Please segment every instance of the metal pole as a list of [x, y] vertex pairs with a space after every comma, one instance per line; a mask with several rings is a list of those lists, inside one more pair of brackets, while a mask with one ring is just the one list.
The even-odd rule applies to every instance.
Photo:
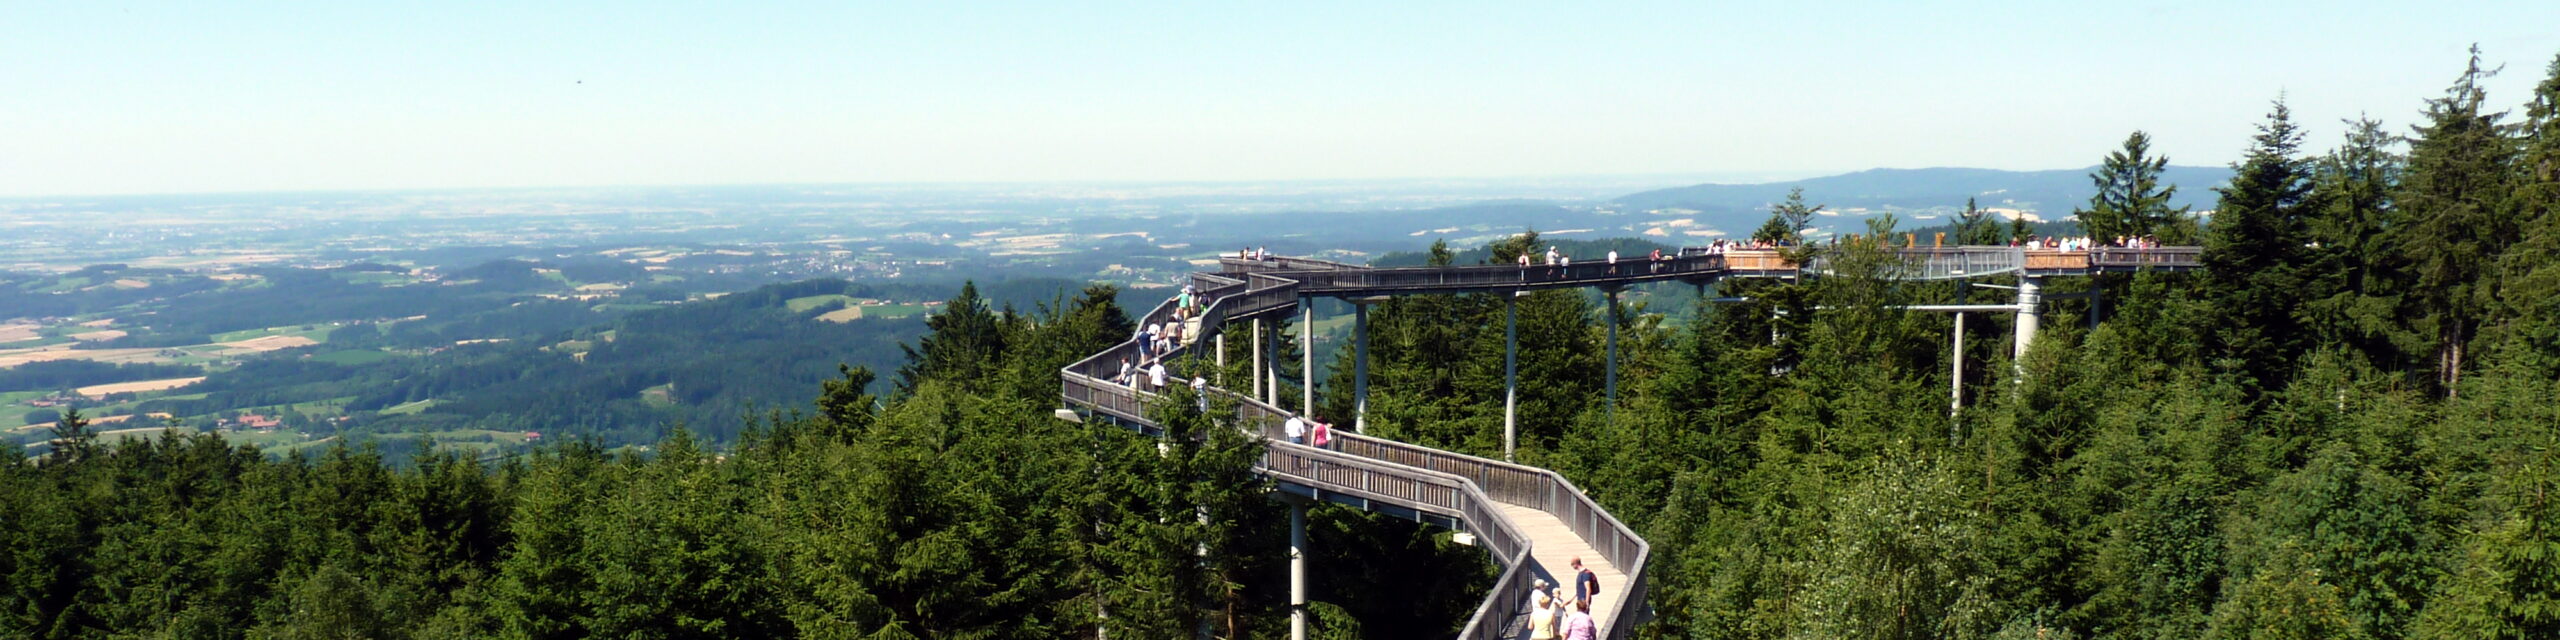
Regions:
[[1286, 500], [1289, 506], [1289, 524], [1290, 640], [1305, 640], [1307, 616], [1306, 579], [1306, 551], [1305, 501], [1297, 499]]
[[1618, 288], [1612, 287], [1604, 290], [1608, 308], [1606, 319], [1607, 325], [1606, 384], [1606, 396], [1608, 409], [1613, 416], [1617, 385], [1617, 375], [1616, 358], [1618, 350]]
[[1963, 370], [1965, 356], [1964, 347], [1965, 313], [1955, 313], [1955, 320], [1951, 354], [1953, 372], [1951, 376], [1951, 397], [1950, 414], [1952, 418], [1961, 407]]
[[1368, 393], [1367, 371], [1368, 355], [1368, 340], [1366, 304], [1355, 302], [1355, 409], [1354, 432], [1365, 433], [1365, 416]]
[[1517, 345], [1516, 308], [1517, 291], [1506, 295], [1506, 340], [1505, 363], [1506, 382], [1504, 448], [1505, 461], [1515, 460], [1516, 448]]
[[1252, 352], [1252, 390], [1246, 396], [1258, 398], [1262, 395], [1264, 374], [1263, 349], [1265, 341], [1261, 319], [1257, 317], [1252, 320], [1252, 342], [1249, 346]]
[[1312, 376], [1313, 362], [1312, 341], [1313, 306], [1314, 298], [1302, 298], [1300, 305], [1302, 316], [1300, 345], [1301, 349], [1302, 373], [1301, 381], [1302, 393], [1302, 409], [1299, 415], [1312, 416], [1312, 400], [1314, 384]]
[[2099, 277], [2088, 278], [2090, 302], [2088, 323], [2090, 331], [2094, 332], [2098, 327], [2103, 307], [2103, 290]]
[[2023, 359], [2037, 332], [2042, 283], [2039, 277], [2020, 277], [2017, 299], [2018, 312], [2013, 356], [2018, 374], [2023, 375]]
[[1226, 384], [1223, 376], [1226, 365], [1226, 356], [1224, 346], [1223, 331], [1214, 335], [1215, 363], [1216, 368], [1215, 379], [1219, 387], [1225, 388]]

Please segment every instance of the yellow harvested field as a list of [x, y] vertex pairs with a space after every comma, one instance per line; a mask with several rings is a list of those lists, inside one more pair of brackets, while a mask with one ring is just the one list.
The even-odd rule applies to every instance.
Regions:
[[104, 330], [71, 334], [68, 336], [78, 341], [87, 342], [111, 340], [124, 337], [129, 334], [121, 330], [108, 329]]
[[133, 393], [174, 389], [190, 385], [206, 379], [200, 376], [193, 377], [94, 385], [75, 389], [78, 394], [94, 398], [100, 398], [112, 393]]
[[143, 348], [123, 349], [71, 349], [66, 344], [45, 347], [0, 351], [0, 369], [33, 362], [64, 360], [89, 360], [113, 363], [135, 362], [157, 358], [160, 350]]
[[30, 324], [6, 324], [0, 326], [0, 342], [14, 342], [34, 339], [39, 337], [38, 331], [42, 325]]
[[316, 341], [303, 336], [268, 336], [245, 340], [217, 343], [222, 346], [238, 350], [264, 352], [320, 344]]
[[111, 318], [105, 318], [81, 323], [77, 326], [97, 328], [104, 328], [112, 326], [117, 319]]
[[843, 308], [820, 315], [816, 319], [822, 321], [841, 323], [863, 318], [862, 306], [848, 306]]

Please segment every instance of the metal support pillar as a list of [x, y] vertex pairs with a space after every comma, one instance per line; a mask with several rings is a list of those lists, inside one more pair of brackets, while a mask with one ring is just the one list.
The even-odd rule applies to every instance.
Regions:
[[1302, 370], [1301, 384], [1302, 392], [1301, 416], [1313, 416], [1312, 403], [1314, 386], [1313, 377], [1312, 327], [1313, 323], [1313, 299], [1305, 298], [1300, 300], [1300, 308], [1302, 316], [1300, 339]]
[[1281, 364], [1279, 347], [1280, 329], [1276, 324], [1266, 337], [1265, 349], [1267, 354], [1265, 359], [1264, 386], [1257, 393], [1266, 404], [1277, 406], [1279, 384], [1279, 375]]
[[1263, 357], [1265, 342], [1261, 318], [1252, 319], [1252, 341], [1249, 346], [1252, 352], [1252, 387], [1247, 397], [1259, 399], [1263, 395], [1265, 367]]
[[1221, 389], [1225, 388], [1224, 371], [1226, 367], [1226, 355], [1224, 347], [1223, 331], [1214, 335], [1215, 363], [1215, 371], [1214, 380]]
[[1516, 314], [1516, 300], [1519, 292], [1512, 292], [1505, 296], [1506, 306], [1506, 325], [1505, 378], [1506, 385], [1504, 435], [1504, 454], [1506, 462], [1514, 460], [1516, 455], [1517, 345]]
[[1355, 365], [1354, 397], [1355, 410], [1353, 427], [1354, 433], [1365, 433], [1365, 417], [1368, 393], [1368, 330], [1366, 304], [1355, 301], [1355, 339], [1354, 343], [1355, 355]]
[[1619, 289], [1615, 287], [1603, 289], [1607, 305], [1606, 324], [1607, 322], [1606, 373], [1605, 377], [1607, 406], [1610, 413], [1614, 413], [1617, 384], [1618, 331], [1619, 311], [1618, 301]]
[[1961, 407], [1963, 375], [1965, 355], [1964, 345], [1965, 313], [1956, 312], [1950, 360], [1952, 361], [1950, 415], [1955, 416]]
[[1289, 608], [1290, 620], [1289, 627], [1291, 640], [1305, 640], [1308, 613], [1306, 591], [1306, 557], [1307, 539], [1305, 521], [1306, 502], [1301, 499], [1288, 499], [1289, 525]]
[[2023, 360], [2037, 332], [2041, 298], [2042, 278], [2030, 277], [2020, 277], [2017, 299], [2018, 306], [2013, 356], [2018, 372], [2023, 375]]
[[2099, 278], [2094, 277], [2089, 279], [2089, 287], [2088, 294], [2090, 298], [2089, 315], [2088, 322], [2090, 331], [2094, 332], [2098, 327], [2103, 307], [2103, 290]]

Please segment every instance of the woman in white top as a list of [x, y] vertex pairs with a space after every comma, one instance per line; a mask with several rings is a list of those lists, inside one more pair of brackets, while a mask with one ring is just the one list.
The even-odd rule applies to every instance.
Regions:
[[1552, 598], [1546, 592], [1540, 591], [1534, 594], [1534, 606], [1529, 613], [1530, 617], [1529, 622], [1531, 640], [1553, 640], [1557, 639], [1556, 609]]

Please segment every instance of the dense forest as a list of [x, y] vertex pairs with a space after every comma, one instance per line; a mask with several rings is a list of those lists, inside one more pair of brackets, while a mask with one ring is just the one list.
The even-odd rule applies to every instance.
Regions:
[[[2047, 292], [2104, 295], [2047, 301], [2044, 330], [2023, 358], [2010, 357], [2008, 317], [1972, 314], [1963, 350], [1948, 349], [1953, 316], [1904, 310], [1909, 303], [2009, 302], [2008, 291], [1904, 280], [1876, 239], [1900, 236], [1889, 216], [1829, 246], [1832, 277], [1728, 282], [1685, 308], [1597, 304], [1584, 292], [1543, 292], [1520, 298], [1522, 461], [1563, 471], [1654, 543], [1651, 638], [2560, 638], [2560, 214], [2560, 59], [2517, 116], [2487, 109], [2477, 57], [2404, 137], [2378, 121], [2351, 121], [2337, 147], [2315, 152], [2283, 103], [2274, 104], [2208, 218], [2172, 205], [2147, 135], [2136, 133], [2091, 176], [2100, 191], [2077, 215], [2088, 232], [2202, 244], [2204, 270], [2052, 281]], [[1130, 333], [1117, 290], [1096, 284], [1070, 299], [1010, 310], [965, 285], [902, 354], [904, 365], [878, 386], [870, 369], [842, 368], [807, 390], [811, 408], [755, 416], [725, 448], [680, 429], [645, 453], [571, 442], [493, 464], [430, 451], [401, 466], [359, 447], [276, 461], [196, 435], [102, 448], [67, 414], [56, 454], [0, 471], [0, 632], [11, 637], [1094, 637], [1274, 637], [1284, 621], [1283, 528], [1249, 471], [1259, 445], [1193, 412], [1181, 386], [1155, 411], [1169, 438], [1057, 419], [1057, 368]], [[1502, 303], [1491, 295], [1394, 298], [1372, 308], [1370, 434], [1488, 455], [1501, 448]], [[1491, 578], [1481, 553], [1434, 530], [1327, 507], [1315, 511], [1315, 625], [1321, 638], [1446, 636]], [[1471, 252], [1435, 245], [1423, 260], [1504, 262], [1542, 242], [1526, 233]], [[1759, 234], [1789, 240], [1819, 205], [1790, 197]], [[1973, 214], [1953, 234], [1992, 243], [2037, 230]], [[1600, 361], [1607, 322], [1621, 332], [1621, 384], [1610, 398]], [[1323, 412], [1349, 416], [1348, 385], [1326, 385]]]

